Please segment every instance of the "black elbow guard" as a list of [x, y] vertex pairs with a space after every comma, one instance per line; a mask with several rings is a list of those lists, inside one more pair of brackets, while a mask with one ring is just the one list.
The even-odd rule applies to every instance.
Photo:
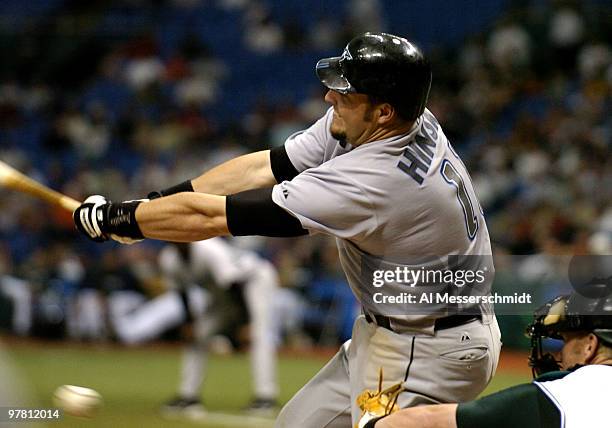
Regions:
[[272, 188], [265, 188], [246, 191], [226, 197], [226, 214], [228, 229], [233, 236], [239, 236], [256, 235], [274, 237], [291, 237], [304, 235], [308, 233], [297, 219], [272, 201]]
[[270, 150], [270, 163], [272, 171], [277, 183], [280, 183], [286, 180], [290, 180], [299, 174], [299, 173], [293, 165], [290, 160], [284, 145]]

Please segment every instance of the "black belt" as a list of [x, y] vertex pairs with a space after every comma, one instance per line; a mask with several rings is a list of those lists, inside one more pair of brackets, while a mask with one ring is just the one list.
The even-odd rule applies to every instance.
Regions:
[[[482, 314], [456, 314], [445, 317], [436, 319], [434, 326], [435, 331], [447, 329], [460, 326], [476, 320], [482, 320]], [[366, 320], [371, 323], [373, 322], [379, 326], [394, 331], [391, 327], [391, 318], [381, 315], [370, 315], [365, 313]]]
[[435, 325], [434, 330], [440, 330], [447, 329], [460, 326], [476, 320], [482, 320], [482, 314], [455, 314], [447, 317], [439, 318], [435, 320]]

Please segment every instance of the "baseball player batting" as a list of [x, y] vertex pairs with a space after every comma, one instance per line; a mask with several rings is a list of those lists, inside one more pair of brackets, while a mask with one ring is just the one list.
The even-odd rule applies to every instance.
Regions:
[[[384, 265], [415, 270], [428, 268], [432, 258], [448, 259], [450, 255], [476, 256], [474, 268], [492, 271], [490, 243], [487, 228], [467, 172], [432, 113], [425, 108], [432, 79], [430, 65], [419, 48], [404, 38], [384, 33], [364, 33], [349, 42], [341, 56], [319, 60], [315, 74], [328, 89], [324, 99], [332, 105], [325, 115], [309, 128], [290, 137], [282, 147], [253, 153], [230, 160], [194, 179], [159, 192], [163, 197], [148, 201], [111, 202], [98, 195], [90, 197], [74, 212], [75, 226], [93, 241], [102, 242], [114, 235], [128, 239], [148, 238], [177, 241], [194, 241], [222, 235], [296, 236], [311, 233], [324, 233], [336, 237], [341, 264], [352, 289], [364, 308], [363, 315], [356, 319], [351, 340], [345, 343], [333, 359], [283, 407], [275, 426], [309, 428], [357, 426], [374, 411], [367, 406], [373, 397], [389, 397], [376, 411], [390, 412], [419, 404], [472, 400], [484, 389], [496, 370], [501, 343], [498, 327], [490, 306], [478, 303], [462, 305], [462, 313], [449, 304], [428, 312], [415, 312], [405, 305], [405, 312], [376, 305], [374, 295], [381, 289], [374, 287], [368, 267]], [[395, 281], [381, 288], [391, 293], [410, 288]]]

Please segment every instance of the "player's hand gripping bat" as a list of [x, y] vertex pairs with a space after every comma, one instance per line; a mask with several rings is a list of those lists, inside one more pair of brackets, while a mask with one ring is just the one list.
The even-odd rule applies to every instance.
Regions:
[[0, 160], [0, 186], [22, 192], [41, 199], [45, 201], [59, 206], [71, 212], [71, 213], [82, 204], [74, 199], [55, 191], [20, 172], [4, 162]]

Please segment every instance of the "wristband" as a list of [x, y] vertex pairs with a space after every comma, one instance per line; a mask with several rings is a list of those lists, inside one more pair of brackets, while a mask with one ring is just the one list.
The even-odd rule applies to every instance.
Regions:
[[147, 197], [149, 199], [154, 199], [178, 193], [185, 192], [194, 192], [194, 189], [192, 185], [191, 180], [187, 180], [174, 186], [164, 189], [160, 191], [154, 191], [149, 193]]
[[137, 223], [135, 216], [136, 207], [143, 201], [128, 201], [130, 202], [114, 203], [109, 203], [106, 207], [106, 215], [104, 216], [103, 231], [106, 235], [114, 234], [122, 237], [126, 237], [136, 239], [145, 239]]

